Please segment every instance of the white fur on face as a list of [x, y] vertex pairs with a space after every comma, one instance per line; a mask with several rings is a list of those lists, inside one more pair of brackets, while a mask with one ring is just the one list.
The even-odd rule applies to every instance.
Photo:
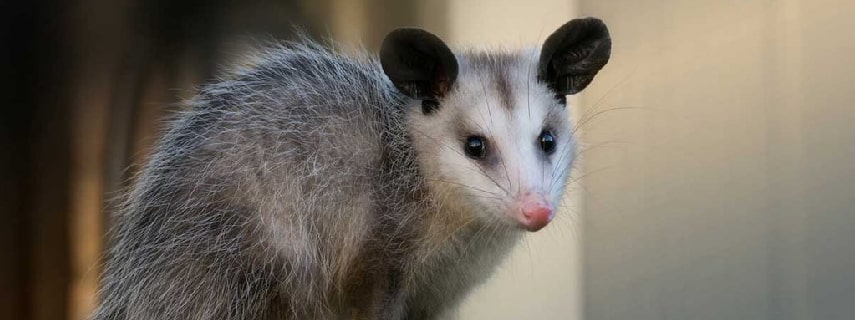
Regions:
[[[502, 66], [502, 74], [498, 75], [492, 70], [467, 65], [461, 58], [461, 71], [456, 82], [456, 88], [442, 101], [439, 111], [424, 116], [417, 107], [412, 109], [411, 121], [414, 139], [426, 177], [436, 187], [451, 193], [462, 207], [487, 219], [499, 219], [515, 225], [508, 213], [523, 193], [540, 193], [556, 208], [560, 200], [573, 158], [574, 143], [567, 108], [556, 101], [554, 94], [535, 78], [535, 62], [519, 57], [510, 64]], [[479, 160], [465, 156], [464, 144], [468, 136], [484, 136], [487, 140], [488, 158]], [[549, 130], [556, 139], [555, 152], [548, 156], [540, 147], [539, 137], [543, 130]], [[499, 76], [505, 78], [504, 94], [497, 83]]]

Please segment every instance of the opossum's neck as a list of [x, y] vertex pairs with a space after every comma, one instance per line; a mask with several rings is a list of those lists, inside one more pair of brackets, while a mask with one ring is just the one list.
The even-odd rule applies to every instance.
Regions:
[[421, 214], [423, 218], [419, 240], [419, 247], [423, 250], [419, 256], [425, 259], [446, 255], [465, 255], [472, 254], [476, 251], [483, 252], [501, 250], [508, 240], [515, 240], [521, 234], [520, 230], [498, 221], [487, 221], [477, 213], [462, 205], [443, 199], [442, 195], [434, 191], [428, 191], [429, 198]]
[[409, 308], [434, 316], [433, 312], [449, 309], [459, 302], [473, 287], [486, 281], [510, 250], [520, 239], [522, 232], [502, 225], [475, 220], [463, 220], [459, 217], [470, 216], [463, 212], [456, 212], [440, 206], [432, 208], [434, 212], [428, 213], [422, 227], [423, 232], [414, 247], [408, 267], [405, 285], [407, 293]]

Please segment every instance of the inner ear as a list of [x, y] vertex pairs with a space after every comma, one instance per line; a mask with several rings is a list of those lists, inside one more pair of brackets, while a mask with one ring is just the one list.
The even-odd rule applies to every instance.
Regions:
[[380, 52], [380, 60], [383, 70], [398, 90], [404, 94], [415, 99], [437, 101], [443, 97], [449, 92], [458, 74], [458, 64], [453, 54], [446, 44], [436, 36], [423, 30], [415, 28], [401, 28], [393, 31], [387, 35], [382, 44]]
[[577, 94], [590, 84], [594, 77], [609, 60], [611, 48], [611, 39], [607, 28], [601, 19], [593, 18], [584, 18], [569, 21], [548, 37], [542, 46], [538, 69], [538, 79], [545, 82], [558, 96]]

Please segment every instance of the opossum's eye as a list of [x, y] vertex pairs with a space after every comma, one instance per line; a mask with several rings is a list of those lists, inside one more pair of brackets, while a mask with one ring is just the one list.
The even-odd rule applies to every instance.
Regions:
[[549, 130], [543, 130], [539, 137], [540, 146], [543, 151], [548, 155], [552, 154], [555, 150], [555, 138]]
[[466, 153], [470, 158], [477, 159], [483, 159], [486, 154], [486, 138], [479, 136], [471, 136], [467, 138], [464, 148]]

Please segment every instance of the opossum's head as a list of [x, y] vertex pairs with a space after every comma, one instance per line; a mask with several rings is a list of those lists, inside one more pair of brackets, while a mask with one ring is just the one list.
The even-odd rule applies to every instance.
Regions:
[[424, 178], [435, 192], [441, 193], [445, 204], [463, 209], [475, 218], [497, 221], [531, 231], [538, 231], [551, 221], [561, 197], [574, 156], [575, 144], [566, 103], [566, 96], [575, 94], [585, 88], [609, 59], [611, 43], [606, 26], [599, 19], [588, 18], [569, 21], [547, 38], [541, 49], [527, 52], [475, 52], [455, 55], [438, 37], [419, 29], [398, 29], [389, 34], [384, 41], [380, 56], [383, 69], [397, 89], [413, 99], [408, 115], [408, 127]]

